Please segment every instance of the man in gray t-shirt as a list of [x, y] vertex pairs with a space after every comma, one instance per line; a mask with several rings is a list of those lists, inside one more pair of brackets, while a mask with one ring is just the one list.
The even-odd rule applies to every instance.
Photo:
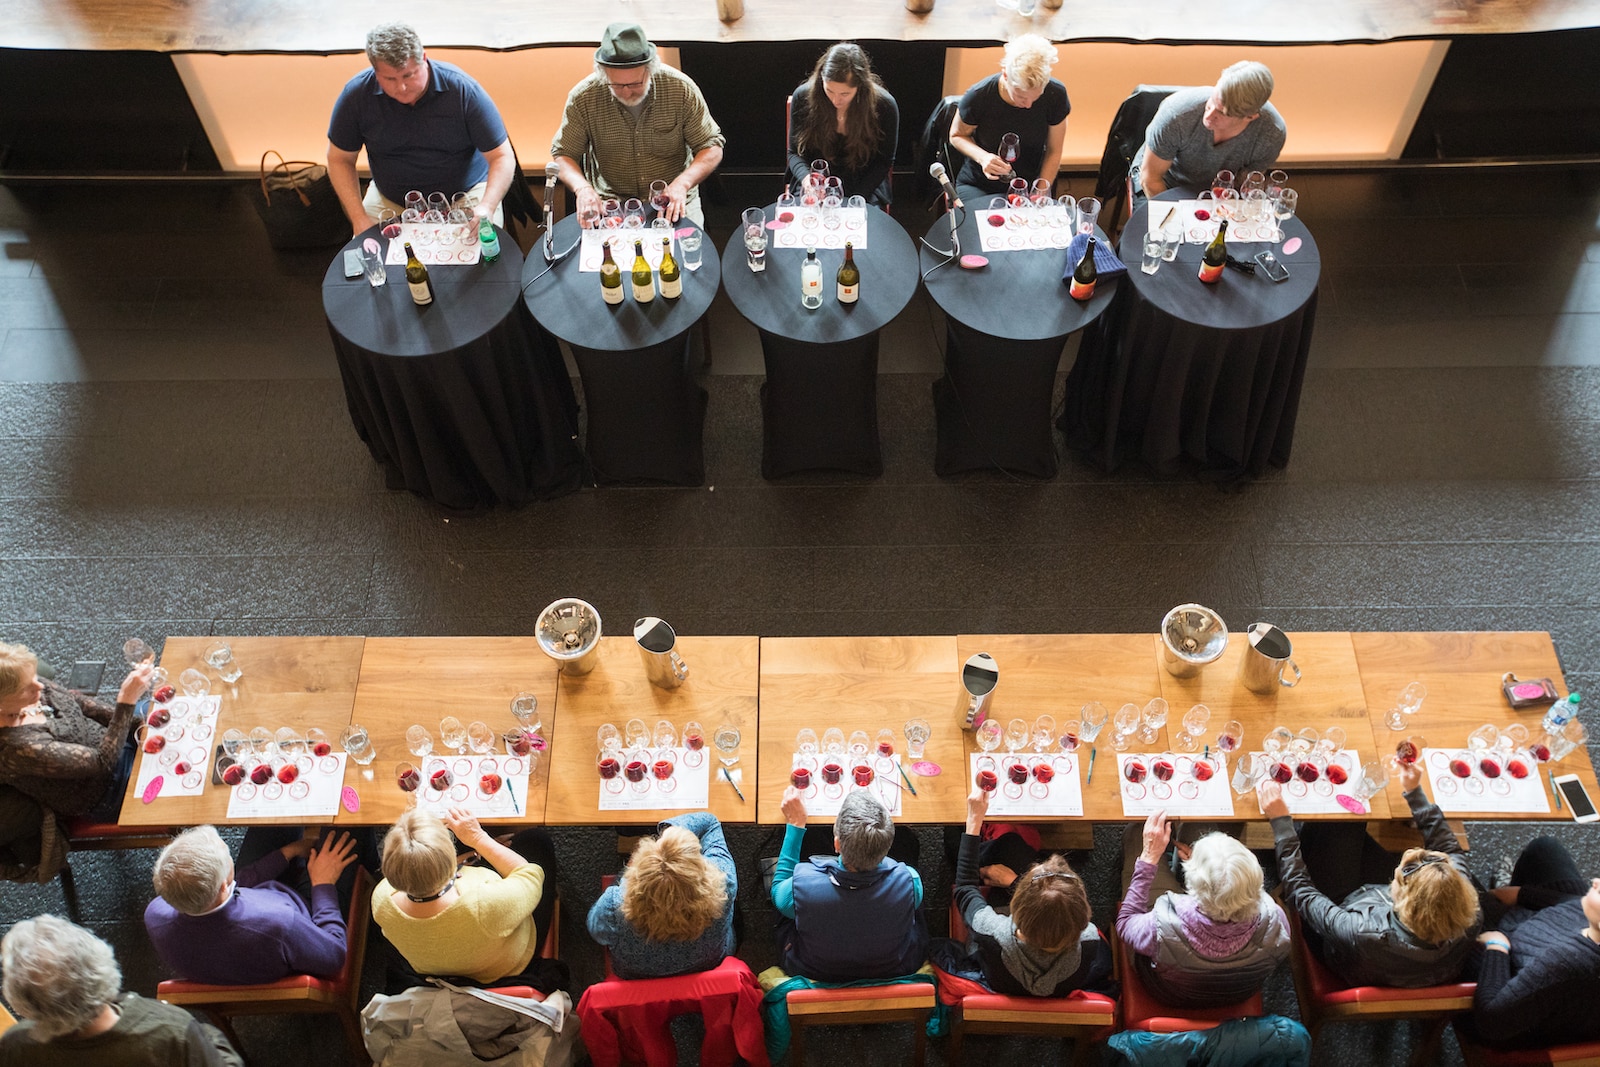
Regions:
[[1147, 130], [1146, 139], [1132, 166], [1136, 197], [1154, 196], [1172, 187], [1204, 188], [1219, 170], [1231, 170], [1240, 178], [1250, 170], [1266, 170], [1276, 161], [1286, 139], [1286, 127], [1277, 110], [1268, 101], [1274, 82], [1267, 66], [1246, 60], [1224, 70], [1216, 86], [1179, 89], [1164, 100]]

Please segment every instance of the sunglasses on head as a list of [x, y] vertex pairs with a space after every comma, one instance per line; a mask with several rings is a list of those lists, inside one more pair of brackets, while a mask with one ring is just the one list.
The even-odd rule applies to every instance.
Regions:
[[1425, 867], [1446, 862], [1443, 858], [1435, 856], [1420, 859], [1405, 864], [1400, 868], [1399, 875], [1402, 880], [1407, 879], [1417, 872]]

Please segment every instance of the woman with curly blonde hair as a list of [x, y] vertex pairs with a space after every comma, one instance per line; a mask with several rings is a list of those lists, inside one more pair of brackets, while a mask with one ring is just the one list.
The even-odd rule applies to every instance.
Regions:
[[665, 977], [713, 968], [735, 949], [733, 911], [737, 890], [735, 867], [718, 820], [707, 811], [682, 815], [660, 824], [658, 837], [639, 843], [619, 884], [608, 887], [588, 914], [590, 936], [611, 951], [613, 971], [621, 978]]

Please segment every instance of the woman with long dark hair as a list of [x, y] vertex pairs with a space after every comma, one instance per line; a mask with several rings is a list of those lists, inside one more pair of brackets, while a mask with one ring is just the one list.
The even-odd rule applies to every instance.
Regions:
[[899, 113], [896, 102], [872, 70], [866, 53], [854, 43], [840, 43], [829, 48], [818, 60], [808, 80], [793, 92], [787, 169], [791, 186], [796, 192], [811, 170], [810, 161], [823, 158], [829, 165], [829, 175], [841, 178], [844, 196], [863, 195], [870, 203], [886, 208], [890, 202], [889, 176], [897, 146]]

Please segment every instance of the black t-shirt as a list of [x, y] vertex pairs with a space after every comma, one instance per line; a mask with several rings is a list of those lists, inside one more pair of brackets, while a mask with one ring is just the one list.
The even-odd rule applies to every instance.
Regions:
[[[1055, 78], [1049, 80], [1040, 98], [1029, 108], [1014, 107], [1004, 100], [1000, 91], [1000, 77], [998, 73], [975, 84], [962, 97], [958, 108], [961, 121], [976, 128], [971, 136], [978, 146], [990, 152], [998, 152], [1001, 139], [1005, 133], [1016, 133], [1019, 139], [1019, 157], [1014, 166], [1015, 174], [1033, 179], [1041, 168], [1050, 128], [1064, 121], [1070, 112], [1070, 104], [1064, 84]], [[991, 180], [984, 176], [981, 166], [968, 157], [963, 164], [958, 181], [1000, 194], [1006, 190], [1009, 180]]]

